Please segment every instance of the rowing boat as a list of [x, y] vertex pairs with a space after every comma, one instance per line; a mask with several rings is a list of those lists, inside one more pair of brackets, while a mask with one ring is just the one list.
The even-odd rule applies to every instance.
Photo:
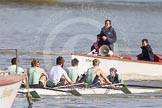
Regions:
[[107, 75], [109, 74], [109, 70], [111, 67], [115, 67], [118, 71], [118, 73], [122, 79], [127, 80], [162, 80], [162, 59], [161, 57], [162, 55], [158, 54], [155, 55], [155, 62], [145, 61], [138, 60], [134, 60], [129, 57], [125, 57], [115, 56], [115, 55], [111, 57], [107, 56], [99, 56], [83, 54], [72, 54], [72, 59], [75, 58], [77, 58], [79, 61], [79, 69], [80, 67], [81, 71], [86, 72], [88, 68], [92, 67], [92, 61], [95, 59], [99, 59], [100, 61], [100, 67]]
[[[80, 93], [80, 94], [84, 96], [84, 95], [88, 96], [86, 95], [102, 95], [117, 94], [124, 94], [120, 89], [106, 88], [101, 88], [93, 87], [91, 88], [75, 88], [75, 90]], [[71, 92], [67, 92], [73, 90], [74, 88], [63, 88], [51, 89], [35, 88], [30, 88], [29, 90], [30, 92], [35, 91], [40, 95], [46, 95], [50, 96], [54, 95], [59, 96], [72, 95], [72, 93]], [[162, 90], [162, 89], [159, 89], [145, 88], [131, 87], [127, 88], [131, 91], [131, 93], [135, 94], [136, 93], [150, 93], [161, 92]], [[24, 88], [20, 89], [19, 88], [19, 93], [26, 93], [27, 91], [27, 89], [22, 89]]]

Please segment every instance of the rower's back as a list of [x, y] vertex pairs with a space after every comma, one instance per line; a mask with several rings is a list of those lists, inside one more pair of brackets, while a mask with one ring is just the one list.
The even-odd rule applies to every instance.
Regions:
[[89, 85], [93, 84], [94, 80], [96, 76], [96, 72], [93, 68], [89, 68], [87, 71], [86, 76], [87, 79], [86, 80]]

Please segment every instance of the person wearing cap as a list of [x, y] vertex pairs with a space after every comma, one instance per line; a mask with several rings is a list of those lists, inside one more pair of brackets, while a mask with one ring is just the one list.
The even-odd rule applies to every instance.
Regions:
[[92, 63], [93, 63], [93, 67], [89, 68], [86, 73], [86, 77], [87, 79], [86, 80], [89, 85], [98, 84], [96, 83], [102, 84], [103, 84], [104, 80], [106, 83], [107, 84], [112, 84], [106, 76], [106, 75], [99, 67], [100, 61], [98, 59], [94, 59]]
[[110, 67], [110, 75], [107, 76], [107, 77], [113, 84], [116, 83], [120, 83], [124, 82], [120, 79], [118, 74], [117, 73], [117, 69], [112, 67], [111, 69]]

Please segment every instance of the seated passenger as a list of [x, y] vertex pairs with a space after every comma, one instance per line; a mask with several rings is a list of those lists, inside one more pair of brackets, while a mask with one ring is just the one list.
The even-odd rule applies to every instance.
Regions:
[[91, 47], [91, 51], [96, 50], [94, 51], [98, 53], [99, 51], [99, 44], [98, 46], [100, 39], [100, 34], [98, 34], [97, 37], [96, 43], [95, 41]]
[[104, 82], [105, 80], [106, 84], [112, 84], [108, 79], [106, 76], [106, 75], [99, 67], [100, 61], [98, 59], [94, 59], [93, 62], [93, 67], [89, 68], [87, 71], [86, 75], [87, 79], [87, 83], [90, 85], [97, 84], [95, 83], [104, 84], [103, 80]]
[[48, 74], [49, 78], [49, 82], [48, 80], [47, 85], [49, 87], [59, 86], [68, 84], [68, 83], [72, 84], [75, 82], [71, 81], [71, 80], [68, 76], [66, 72], [63, 68], [64, 62], [65, 62], [63, 57], [59, 56], [58, 58], [57, 56], [56, 62], [56, 66], [53, 66], [49, 72]]
[[67, 73], [70, 79], [74, 82], [78, 82], [82, 76], [83, 72], [82, 73], [78, 67], [78, 63], [79, 63], [78, 59], [74, 58], [75, 59], [72, 59], [71, 63], [72, 67], [69, 67], [65, 70], [67, 70]]
[[117, 75], [117, 70], [114, 68], [110, 68], [110, 76], [109, 74], [107, 78], [113, 83], [111, 84], [118, 83], [122, 83], [124, 82], [120, 79], [118, 73]]
[[7, 72], [10, 74], [23, 74], [24, 73], [24, 69], [20, 67], [17, 67], [17, 73], [16, 73], [17, 59], [16, 58], [12, 58], [11, 63], [12, 65], [4, 69], [9, 71]]
[[138, 60], [152, 61], [154, 61], [154, 54], [153, 54], [151, 46], [150, 47], [149, 43], [147, 39], [143, 39], [142, 42], [142, 47], [141, 45], [142, 53], [138, 55], [137, 54]]
[[39, 65], [39, 60], [37, 59], [33, 59], [31, 63], [31, 67], [27, 69], [27, 73], [29, 85], [29, 86], [33, 88], [37, 87], [35, 88], [40, 87], [45, 87], [46, 86], [46, 82], [48, 78], [48, 76], [44, 69], [40, 68]]

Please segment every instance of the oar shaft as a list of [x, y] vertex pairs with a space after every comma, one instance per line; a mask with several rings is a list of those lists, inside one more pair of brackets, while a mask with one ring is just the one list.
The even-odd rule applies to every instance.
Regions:
[[63, 92], [67, 92], [69, 91], [63, 90], [52, 88], [45, 88], [45, 89], [57, 91]]
[[66, 88], [76, 86], [85, 85], [87, 83], [75, 83], [77, 84], [67, 85], [55, 87], [53, 88], [55, 89], [62, 88]]
[[131, 84], [127, 84], [127, 86], [134, 87], [149, 88], [162, 89], [162, 87], [158, 86], [153, 86], [149, 85], [151, 86], [145, 85], [141, 85]]

